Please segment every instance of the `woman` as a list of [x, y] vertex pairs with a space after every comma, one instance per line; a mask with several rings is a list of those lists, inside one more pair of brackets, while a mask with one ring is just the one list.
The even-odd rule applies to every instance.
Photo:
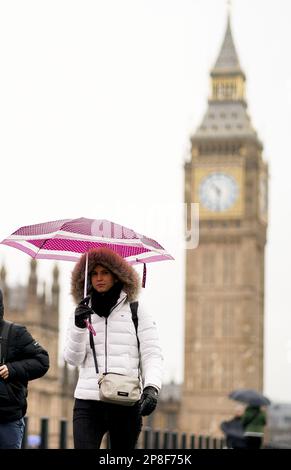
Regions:
[[[78, 305], [73, 316], [68, 329], [64, 356], [69, 365], [80, 366], [79, 379], [74, 393], [75, 401], [73, 417], [74, 448], [96, 449], [100, 447], [102, 438], [108, 430], [110, 436], [111, 448], [129, 450], [135, 447], [142, 425], [142, 416], [149, 415], [156, 407], [158, 394], [161, 387], [162, 369], [162, 356], [155, 323], [139, 304], [137, 313], [138, 321], [137, 332], [132, 317], [131, 303], [136, 300], [139, 288], [139, 278], [136, 272], [121, 256], [106, 248], [89, 250], [88, 257], [88, 297], [82, 301], [83, 296], [86, 255], [83, 255], [72, 272], [72, 295]], [[107, 372], [141, 378], [143, 390], [140, 400], [132, 406], [107, 403], [100, 400], [98, 381], [102, 374]], [[88, 320], [92, 322], [92, 326], [96, 334], [93, 338], [97, 358], [98, 376], [96, 370], [88, 331]]]

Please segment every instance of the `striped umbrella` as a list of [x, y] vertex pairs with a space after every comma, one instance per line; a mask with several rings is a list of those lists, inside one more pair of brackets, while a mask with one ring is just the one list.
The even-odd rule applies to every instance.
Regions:
[[[146, 274], [146, 263], [165, 260], [172, 260], [174, 259], [159, 243], [152, 239], [138, 233], [131, 229], [107, 220], [103, 219], [98, 220], [85, 218], [79, 218], [75, 219], [65, 219], [21, 227], [1, 242], [1, 243], [21, 250], [33, 257], [39, 259], [47, 259], [77, 261], [83, 253], [87, 252], [93, 248], [107, 247], [114, 251], [127, 260], [131, 265], [143, 263], [144, 267], [143, 276], [143, 287], [145, 286]], [[86, 293], [87, 287], [85, 284], [84, 289], [84, 293]]]

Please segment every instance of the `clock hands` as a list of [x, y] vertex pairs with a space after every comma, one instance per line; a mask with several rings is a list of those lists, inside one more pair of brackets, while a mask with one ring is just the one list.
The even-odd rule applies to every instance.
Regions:
[[222, 191], [221, 188], [220, 188], [215, 184], [212, 185], [215, 191], [216, 197], [216, 210], [219, 210], [220, 208], [220, 203]]
[[225, 211], [233, 206], [238, 197], [238, 186], [234, 177], [230, 175], [225, 174], [221, 172], [216, 172], [205, 177], [201, 182], [199, 189], [199, 195], [202, 205], [208, 210], [219, 213]]

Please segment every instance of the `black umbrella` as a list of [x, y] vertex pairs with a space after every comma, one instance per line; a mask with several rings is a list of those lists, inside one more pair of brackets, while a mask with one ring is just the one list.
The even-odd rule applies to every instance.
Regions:
[[255, 390], [249, 389], [237, 389], [239, 390], [235, 390], [229, 394], [229, 398], [238, 401], [254, 406], [266, 406], [271, 404], [270, 400], [259, 392]]

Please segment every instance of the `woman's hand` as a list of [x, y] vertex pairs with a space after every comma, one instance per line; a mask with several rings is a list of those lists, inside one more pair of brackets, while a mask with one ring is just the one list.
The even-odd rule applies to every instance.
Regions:
[[155, 409], [157, 404], [158, 392], [155, 387], [149, 386], [147, 386], [143, 391], [140, 401], [140, 412], [142, 416], [146, 416], [152, 413]]
[[75, 325], [80, 328], [86, 328], [86, 325], [85, 320], [87, 320], [91, 314], [95, 313], [94, 312], [88, 305], [90, 298], [90, 296], [88, 296], [82, 300], [79, 304], [75, 310]]

